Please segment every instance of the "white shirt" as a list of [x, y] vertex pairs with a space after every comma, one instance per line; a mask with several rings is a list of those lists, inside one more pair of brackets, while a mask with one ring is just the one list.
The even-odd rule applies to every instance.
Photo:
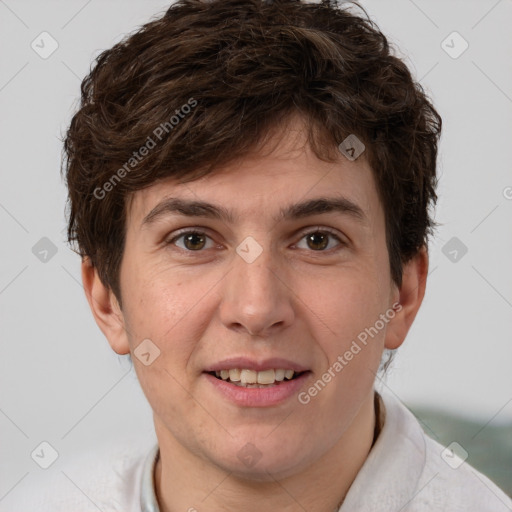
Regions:
[[[379, 436], [368, 457], [350, 488], [339, 512], [499, 512], [512, 511], [512, 500], [486, 477], [464, 462], [453, 457], [449, 451], [441, 455], [445, 448], [427, 436], [412, 413], [388, 391], [381, 392], [385, 410], [385, 420]], [[39, 492], [24, 493], [16, 503], [7, 510], [0, 501], [0, 511], [19, 512], [99, 512], [160, 512], [154, 489], [154, 468], [158, 455], [158, 444], [148, 448], [127, 446], [122, 450], [92, 455], [54, 475], [45, 483], [39, 484]]]

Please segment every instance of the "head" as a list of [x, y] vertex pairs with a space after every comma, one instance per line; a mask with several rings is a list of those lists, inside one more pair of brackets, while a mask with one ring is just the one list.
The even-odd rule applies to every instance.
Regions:
[[[367, 402], [384, 349], [395, 350], [404, 340], [423, 298], [428, 265], [427, 244], [434, 224], [429, 211], [435, 200], [437, 146], [442, 120], [380, 31], [362, 12], [353, 12], [349, 4], [248, 0], [180, 0], [164, 14], [100, 55], [82, 85], [81, 103], [65, 137], [65, 171], [69, 193], [69, 238], [83, 259], [84, 285], [95, 319], [117, 354], [133, 354], [142, 341], [150, 339], [151, 365], [134, 358], [137, 375], [154, 412], [157, 431], [168, 433], [189, 451], [226, 469], [250, 472], [235, 454], [249, 440], [260, 448], [263, 466], [284, 474], [314, 461], [333, 446]], [[266, 407], [248, 406], [228, 400], [216, 388], [214, 372], [221, 366], [253, 365], [296, 366], [302, 377], [294, 392], [297, 398]], [[339, 148], [348, 136], [355, 137], [363, 151], [354, 160]], [[327, 372], [332, 376], [321, 390], [309, 391]], [[271, 430], [293, 412], [294, 421], [268, 435]]]

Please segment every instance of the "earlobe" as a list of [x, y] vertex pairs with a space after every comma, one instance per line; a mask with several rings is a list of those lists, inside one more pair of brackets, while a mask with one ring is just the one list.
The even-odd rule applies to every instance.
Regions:
[[388, 326], [386, 334], [385, 344], [385, 348], [390, 349], [396, 349], [402, 344], [414, 320], [423, 300], [426, 287], [426, 282], [428, 271], [428, 253], [427, 249], [424, 245], [415, 256], [403, 266], [403, 272], [402, 285], [399, 290], [399, 306], [395, 308], [395, 316]]
[[88, 257], [83, 257], [81, 266], [82, 280], [87, 300], [97, 324], [109, 342], [110, 345], [115, 352], [121, 355], [128, 354], [130, 351], [123, 315], [116, 298], [111, 289], [104, 285], [100, 278], [96, 269]]

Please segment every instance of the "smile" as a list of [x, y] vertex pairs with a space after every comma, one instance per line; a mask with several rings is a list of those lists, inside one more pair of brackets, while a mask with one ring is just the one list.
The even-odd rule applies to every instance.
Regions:
[[[282, 375], [283, 369], [269, 369], [259, 371], [235, 368], [231, 369], [203, 372], [204, 376], [216, 395], [239, 407], [274, 407], [294, 399], [312, 375], [311, 371], [296, 372], [290, 369], [285, 371], [285, 376]], [[233, 382], [230, 378], [233, 373]], [[263, 381], [268, 383], [258, 383]]]
[[302, 372], [296, 372], [290, 369], [269, 369], [261, 371], [257, 371], [249, 369], [225, 369], [209, 373], [216, 376], [215, 377], [241, 387], [254, 388], [260, 388], [277, 385], [286, 380], [291, 380], [299, 376]]

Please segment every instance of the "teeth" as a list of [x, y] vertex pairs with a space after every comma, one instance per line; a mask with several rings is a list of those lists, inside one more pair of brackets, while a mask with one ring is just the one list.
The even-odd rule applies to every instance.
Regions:
[[216, 371], [215, 375], [224, 380], [228, 380], [241, 386], [248, 387], [264, 387], [275, 384], [277, 382], [281, 382], [286, 379], [289, 380], [293, 378], [295, 371], [288, 369], [269, 369], [257, 372], [253, 370], [245, 369], [223, 369], [225, 370]]
[[257, 378], [258, 372], [252, 370], [244, 369], [243, 369], [240, 376], [242, 384], [253, 384], [257, 382]]
[[233, 382], [240, 382], [241, 378], [241, 370], [239, 369], [230, 369], [229, 372], [229, 379]]
[[275, 380], [275, 371], [272, 369], [268, 369], [270, 370], [261, 371], [257, 373], [257, 380], [258, 384], [273, 384]]
[[278, 381], [282, 381], [284, 380], [286, 371], [282, 369], [279, 369], [275, 370], [275, 380]]

